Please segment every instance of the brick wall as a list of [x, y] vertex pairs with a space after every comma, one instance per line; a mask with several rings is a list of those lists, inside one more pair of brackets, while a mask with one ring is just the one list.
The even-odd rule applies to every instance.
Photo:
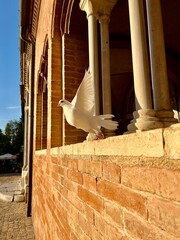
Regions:
[[[72, 100], [75, 95], [78, 88], [84, 76], [85, 71], [88, 67], [88, 39], [83, 36], [71, 33], [70, 35], [66, 34], [64, 38], [64, 72], [65, 81], [64, 92], [64, 98], [70, 101]], [[83, 141], [85, 138], [87, 134], [86, 134], [82, 131], [75, 128], [71, 126], [65, 121], [65, 129], [64, 144], [71, 144]]]
[[36, 105], [36, 150], [42, 149], [41, 148], [41, 137], [42, 121], [42, 117], [41, 113], [42, 107], [42, 93], [40, 91], [37, 93], [36, 102], [37, 100]]
[[48, 90], [47, 99], [47, 114], [46, 119], [47, 119], [46, 138], [43, 138], [44, 144], [47, 148], [54, 147], [62, 145], [62, 109], [57, 107], [58, 102], [62, 97], [62, 51], [60, 29], [60, 16], [62, 4], [62, 1], [58, 0], [57, 1], [51, 0], [48, 1], [42, 0], [38, 23], [38, 27], [36, 41], [35, 67], [35, 106], [34, 129], [36, 144], [36, 149], [41, 149], [41, 133], [42, 127], [40, 123], [40, 119], [38, 115], [40, 111], [40, 106], [38, 92], [37, 85], [38, 87], [38, 74], [40, 70], [40, 65], [43, 53], [43, 49], [45, 45], [46, 41], [48, 41], [48, 67], [47, 86]]
[[60, 34], [60, 27], [59, 25], [60, 21], [60, 17], [61, 1], [56, 1], [56, 4], [54, 20], [54, 30], [52, 40], [52, 46], [51, 65], [50, 69], [51, 73], [51, 93], [49, 97], [49, 105], [50, 103], [49, 112], [49, 117], [50, 119], [49, 124], [49, 128], [48, 135], [49, 133], [50, 146], [53, 147], [61, 146], [62, 144], [62, 110], [61, 108], [57, 108], [57, 105], [59, 101], [62, 97], [62, 44], [61, 40], [62, 38]]
[[[177, 137], [180, 133], [180, 129], [176, 131], [171, 130], [161, 131], [160, 130], [133, 134], [126, 136], [115, 137], [99, 141], [89, 142], [51, 149], [51, 153], [49, 156], [46, 151], [39, 151], [35, 154], [33, 173], [33, 222], [35, 230], [36, 239], [54, 239], [88, 240], [141, 239], [147, 240], [150, 239], [156, 240], [160, 239], [167, 240], [179, 239], [180, 233], [180, 155], [179, 148], [180, 140], [177, 144]], [[103, 149], [103, 145], [113, 146], [113, 149], [122, 147], [124, 155], [117, 151], [112, 154], [111, 150], [109, 156], [105, 155], [97, 149]], [[141, 152], [136, 151], [138, 143], [141, 148]], [[134, 144], [131, 143], [131, 138], [134, 138]]]
[[[79, 142], [85, 139], [86, 134], [72, 127], [65, 123], [65, 139], [61, 135], [61, 109], [57, 109], [57, 102], [62, 96], [62, 87], [61, 41], [59, 29], [60, 5], [54, 8], [55, 0], [42, 0], [36, 41], [35, 80], [35, 103], [37, 99], [37, 77], [45, 39], [47, 34], [49, 40], [48, 61], [48, 79], [52, 79], [48, 83], [48, 139], [47, 150], [36, 151], [33, 160], [33, 189], [32, 206], [33, 222], [36, 239], [51, 239], [83, 240], [140, 239], [166, 239], [178, 239], [180, 232], [180, 201], [179, 196], [180, 170], [180, 139], [180, 129], [158, 130], [115, 137], [103, 140], [71, 145], [63, 147], [50, 149], [50, 147], [60, 146], [63, 141], [67, 144]], [[71, 101], [84, 75], [84, 71], [88, 66], [87, 39], [79, 34], [72, 33], [64, 37], [65, 51], [64, 73], [65, 79], [64, 97]], [[35, 127], [37, 123], [37, 131], [36, 135], [37, 141], [40, 127], [40, 121], [35, 115]], [[35, 112], [39, 110], [38, 105], [35, 104]]]
[[[40, 101], [40, 94], [38, 97], [38, 92], [39, 72], [41, 69], [42, 58], [43, 54], [46, 44], [47, 41], [48, 43], [48, 74], [47, 78], [48, 90], [48, 99], [49, 97], [47, 104], [47, 114], [48, 120], [47, 118], [48, 125], [46, 129], [48, 129], [46, 140], [46, 143], [43, 145], [47, 145], [47, 141], [50, 142], [51, 138], [49, 137], [51, 120], [51, 115], [48, 114], [51, 110], [51, 103], [50, 99], [51, 93], [51, 79], [52, 73], [51, 68], [52, 64], [51, 62], [52, 48], [51, 44], [52, 30], [52, 23], [54, 15], [54, 11], [53, 6], [54, 0], [48, 0], [50, 1], [42, 0], [41, 1], [41, 6], [38, 21], [37, 34], [36, 38], [35, 51], [35, 64], [34, 69], [35, 73], [34, 106], [35, 107], [34, 112], [34, 144], [36, 147], [36, 149], [40, 149], [42, 144], [41, 145], [42, 140], [41, 138], [42, 124], [40, 123], [41, 119], [42, 118], [38, 115], [41, 114], [41, 109], [42, 101]], [[50, 143], [48, 143], [49, 147]]]

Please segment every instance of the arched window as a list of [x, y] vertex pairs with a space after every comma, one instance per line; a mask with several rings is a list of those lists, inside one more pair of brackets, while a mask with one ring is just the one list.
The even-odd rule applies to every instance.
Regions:
[[47, 147], [47, 103], [48, 91], [47, 87], [48, 69], [48, 44], [47, 37], [46, 37], [43, 54], [41, 58], [40, 66], [38, 76], [38, 83], [37, 102], [37, 114], [36, 131], [36, 149], [46, 149]]

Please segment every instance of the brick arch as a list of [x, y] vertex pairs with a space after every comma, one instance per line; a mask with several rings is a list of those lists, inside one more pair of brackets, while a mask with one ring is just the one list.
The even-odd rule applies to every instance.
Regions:
[[63, 0], [61, 12], [60, 23], [60, 30], [62, 35], [67, 34], [74, 33], [83, 35], [84, 33], [88, 34], [88, 25], [87, 27], [88, 22], [87, 21], [86, 14], [84, 11], [80, 10], [79, 3], [79, 1], [69, 0]]
[[42, 56], [46, 57], [44, 56], [46, 56], [48, 51], [47, 51], [49, 46], [48, 39], [48, 34], [46, 34], [44, 42], [43, 52]]
[[72, 10], [74, 2], [74, 0], [63, 0], [61, 15], [60, 22], [60, 29], [62, 34], [69, 33], [70, 29], [70, 23]]

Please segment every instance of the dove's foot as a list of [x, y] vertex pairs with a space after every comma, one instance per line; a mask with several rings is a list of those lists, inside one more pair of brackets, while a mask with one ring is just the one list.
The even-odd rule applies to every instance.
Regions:
[[87, 137], [86, 138], [87, 141], [91, 141], [96, 140], [96, 134], [94, 133], [88, 133]]
[[87, 142], [88, 141], [98, 140], [105, 139], [105, 134], [102, 132], [101, 132], [97, 135], [94, 133], [89, 133], [86, 138]]
[[105, 135], [102, 131], [100, 134], [96, 135], [96, 139], [94, 140], [98, 140], [105, 139]]

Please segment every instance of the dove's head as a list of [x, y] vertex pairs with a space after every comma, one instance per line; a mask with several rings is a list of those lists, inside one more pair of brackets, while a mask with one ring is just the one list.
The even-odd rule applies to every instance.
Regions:
[[62, 107], [68, 104], [70, 102], [66, 101], [68, 100], [62, 99], [58, 102], [58, 106], [61, 106]]

